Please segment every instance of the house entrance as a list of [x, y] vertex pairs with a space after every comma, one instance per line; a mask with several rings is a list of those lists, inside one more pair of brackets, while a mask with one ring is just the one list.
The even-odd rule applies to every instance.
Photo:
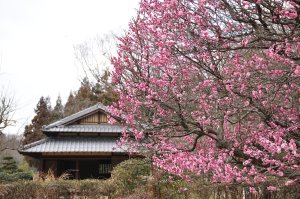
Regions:
[[78, 160], [58, 160], [57, 165], [57, 175], [60, 176], [65, 173], [66, 173], [70, 174], [69, 179], [105, 179], [111, 177], [112, 165], [111, 159], [90, 160], [86, 159], [80, 159]]
[[57, 168], [57, 172], [58, 176], [60, 176], [65, 173], [70, 174], [69, 179], [75, 179], [76, 177], [76, 171], [77, 173], [76, 165], [76, 161], [74, 160], [60, 160], [59, 162], [58, 160]]

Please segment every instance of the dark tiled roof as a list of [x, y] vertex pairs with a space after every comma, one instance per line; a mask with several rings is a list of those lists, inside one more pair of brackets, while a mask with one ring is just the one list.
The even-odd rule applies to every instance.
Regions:
[[60, 152], [126, 152], [117, 146], [117, 142], [118, 138], [112, 137], [98, 137], [94, 138], [74, 137], [73, 138], [67, 137], [57, 137], [53, 138], [46, 138], [42, 140], [26, 145], [18, 151], [21, 153], [31, 153]]
[[97, 133], [122, 133], [124, 128], [124, 127], [119, 125], [101, 124], [87, 124], [83, 125], [74, 125], [62, 126], [54, 127], [42, 130], [45, 132], [78, 132]]

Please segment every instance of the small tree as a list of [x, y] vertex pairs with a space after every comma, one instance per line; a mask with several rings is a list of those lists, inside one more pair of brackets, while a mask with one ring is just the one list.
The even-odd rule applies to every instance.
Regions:
[[15, 103], [13, 98], [6, 95], [2, 92], [0, 92], [0, 135], [3, 134], [3, 130], [6, 128], [15, 124], [15, 122], [12, 117], [15, 110]]
[[16, 162], [13, 158], [12, 156], [4, 156], [2, 160], [1, 171], [4, 172], [11, 174], [16, 172], [18, 171], [17, 167], [17, 163]]

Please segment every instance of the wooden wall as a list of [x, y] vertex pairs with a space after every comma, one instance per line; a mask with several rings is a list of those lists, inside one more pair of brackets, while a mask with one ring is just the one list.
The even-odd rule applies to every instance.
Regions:
[[96, 113], [87, 117], [81, 119], [79, 123], [82, 124], [94, 124], [107, 123], [108, 121], [107, 115], [105, 113], [99, 112], [97, 113]]

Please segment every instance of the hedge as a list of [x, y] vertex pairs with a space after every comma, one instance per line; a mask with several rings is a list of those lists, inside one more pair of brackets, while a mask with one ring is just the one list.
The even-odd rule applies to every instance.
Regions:
[[0, 172], [0, 182], [11, 182], [19, 180], [32, 180], [33, 178], [33, 176], [31, 172], [18, 172], [10, 174], [5, 172]]

